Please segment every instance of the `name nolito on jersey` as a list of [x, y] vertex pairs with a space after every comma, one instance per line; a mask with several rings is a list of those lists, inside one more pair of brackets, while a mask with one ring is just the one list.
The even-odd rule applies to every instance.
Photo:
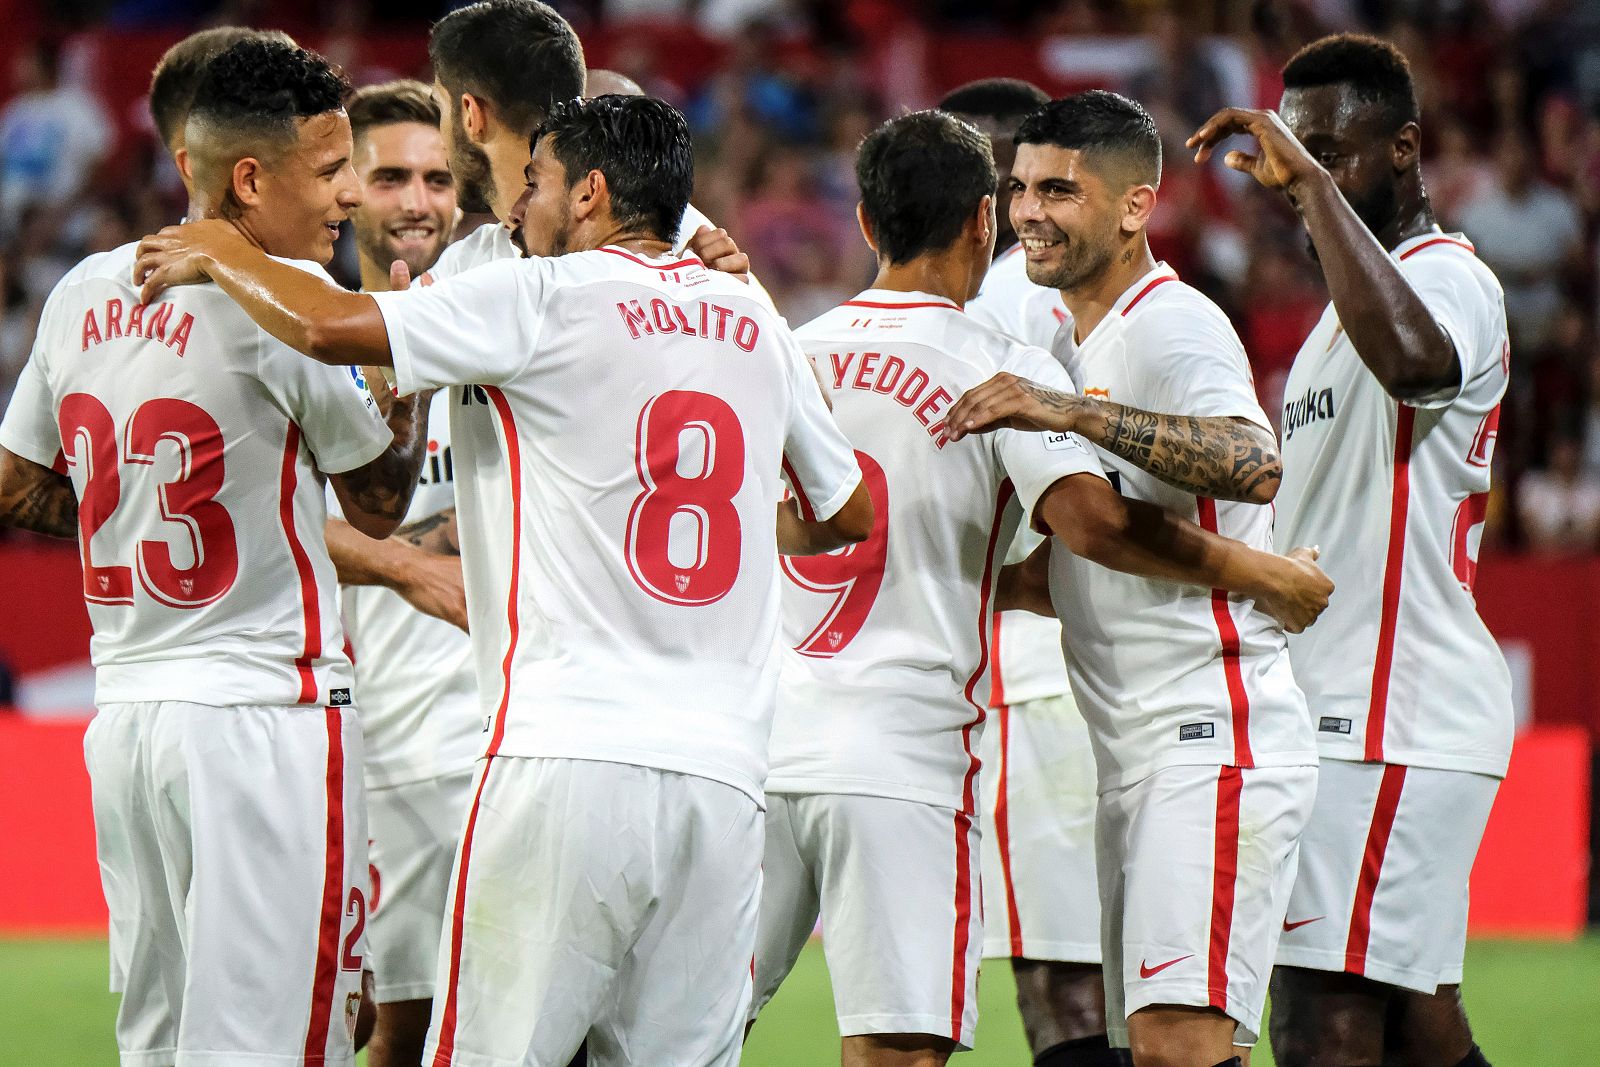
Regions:
[[1301, 398], [1285, 401], [1282, 422], [1282, 433], [1285, 440], [1291, 439], [1296, 430], [1313, 422], [1324, 420], [1332, 420], [1335, 416], [1335, 404], [1332, 388], [1309, 388]]

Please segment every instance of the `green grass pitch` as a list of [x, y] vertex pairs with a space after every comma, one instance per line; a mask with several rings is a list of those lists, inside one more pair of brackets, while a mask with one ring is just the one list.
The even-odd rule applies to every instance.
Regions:
[[[1495, 1067], [1600, 1067], [1600, 936], [1573, 943], [1478, 941], [1469, 946], [1465, 994], [1479, 1040]], [[0, 1002], [7, 1025], [0, 1041], [0, 1064], [31, 1067], [112, 1067], [116, 1062], [112, 1027], [117, 999], [106, 991], [106, 944], [98, 940], [0, 940]], [[753, 1033], [743, 1061], [753, 1067], [822, 1067], [839, 1061], [831, 995], [819, 946], [811, 945]], [[1007, 966], [990, 964], [984, 968], [980, 983], [980, 1023], [976, 1050], [953, 1061], [960, 1067], [1022, 1067], [1028, 1063]], [[1252, 1067], [1270, 1065], [1270, 1054], [1259, 1054]]]

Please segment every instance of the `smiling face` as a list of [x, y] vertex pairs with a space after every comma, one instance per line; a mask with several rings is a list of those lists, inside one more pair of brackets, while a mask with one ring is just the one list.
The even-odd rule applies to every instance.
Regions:
[[1043, 144], [1020, 144], [1009, 180], [1011, 223], [1023, 247], [1028, 277], [1035, 284], [1063, 291], [1073, 291], [1100, 278], [1108, 268], [1124, 239], [1122, 224], [1127, 210], [1125, 189], [1113, 189], [1099, 173], [1090, 167], [1082, 151]]
[[430, 268], [448, 243], [456, 215], [455, 189], [448, 167], [443, 137], [438, 129], [418, 122], [399, 122], [367, 128], [355, 149], [354, 167], [362, 189], [363, 203], [351, 213], [358, 248], [363, 258], [386, 271], [394, 259], [404, 260], [414, 278]]
[[1328, 172], [1343, 196], [1367, 228], [1377, 235], [1393, 224], [1399, 213], [1401, 175], [1415, 164], [1416, 124], [1408, 124], [1399, 131], [1385, 128], [1384, 113], [1380, 106], [1360, 100], [1352, 87], [1345, 83], [1285, 90], [1278, 110], [1285, 124], [1315, 160]]
[[353, 144], [346, 112], [339, 110], [296, 121], [297, 135], [293, 144], [270, 162], [263, 160], [257, 178], [257, 201], [243, 210], [241, 220], [269, 254], [327, 264], [331, 260], [340, 225], [361, 202], [361, 192], [351, 161]]
[[571, 189], [563, 166], [554, 153], [552, 136], [540, 138], [525, 172], [525, 187], [506, 220], [511, 232], [511, 240], [528, 256], [558, 256], [574, 250], [572, 246], [574, 224], [571, 201]]

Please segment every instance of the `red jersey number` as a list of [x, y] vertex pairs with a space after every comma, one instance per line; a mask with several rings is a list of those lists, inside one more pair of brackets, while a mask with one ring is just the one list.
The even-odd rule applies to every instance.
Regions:
[[882, 585], [887, 559], [889, 503], [887, 481], [881, 466], [870, 456], [858, 450], [854, 452], [874, 509], [874, 524], [867, 540], [832, 553], [782, 558], [782, 568], [789, 579], [802, 588], [820, 594], [832, 594], [834, 599], [815, 628], [794, 647], [800, 654], [827, 659], [844, 650], [862, 630]]
[[703, 607], [721, 600], [733, 587], [738, 576], [741, 553], [741, 521], [733, 500], [744, 483], [745, 442], [737, 414], [724, 400], [705, 392], [674, 390], [653, 397], [639, 413], [636, 441], [636, 470], [643, 492], [635, 499], [628, 517], [625, 552], [631, 576], [646, 593], [668, 604]]
[[[171, 540], [141, 539], [134, 552], [140, 584], [153, 598], [172, 607], [188, 609], [215, 603], [233, 586], [238, 574], [238, 552], [234, 521], [223, 505], [214, 499], [224, 481], [222, 430], [208, 413], [188, 401], [162, 397], [142, 403], [128, 421], [120, 459], [130, 465], [155, 465], [158, 446], [165, 441], [176, 451], [177, 475], [156, 487], [156, 504], [165, 523], [176, 527], [189, 546], [190, 566], [178, 567], [174, 561]], [[114, 421], [104, 404], [90, 394], [74, 393], [64, 399], [58, 417], [64, 454], [69, 464], [84, 469], [79, 519], [85, 598], [99, 604], [132, 604], [132, 566], [95, 564], [91, 558], [91, 540], [122, 503], [121, 474]]]

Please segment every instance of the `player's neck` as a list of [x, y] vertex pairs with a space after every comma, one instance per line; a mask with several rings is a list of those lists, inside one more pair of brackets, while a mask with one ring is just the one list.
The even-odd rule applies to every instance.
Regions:
[[974, 285], [972, 264], [963, 257], [946, 253], [926, 253], [905, 263], [894, 264], [880, 258], [880, 268], [872, 284], [872, 288], [898, 292], [918, 292], [945, 298], [963, 307], [970, 298]]
[[364, 253], [359, 255], [359, 273], [362, 290], [367, 293], [388, 292], [391, 287], [388, 267], [380, 265]]
[[1396, 216], [1395, 221], [1381, 233], [1375, 235], [1384, 248], [1391, 252], [1402, 243], [1429, 232], [1437, 227], [1437, 222], [1425, 193], [1413, 198], [1408, 198]]
[[1136, 282], [1155, 268], [1156, 262], [1142, 233], [1116, 255], [1104, 271], [1094, 278], [1072, 290], [1061, 290], [1062, 301], [1073, 316], [1075, 340], [1082, 342], [1107, 315], [1118, 299]]

